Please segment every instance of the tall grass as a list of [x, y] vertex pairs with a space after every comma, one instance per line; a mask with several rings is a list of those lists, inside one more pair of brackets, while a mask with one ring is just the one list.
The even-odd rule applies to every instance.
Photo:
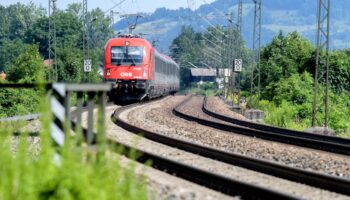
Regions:
[[134, 174], [134, 167], [121, 167], [118, 159], [111, 159], [105, 154], [99, 155], [98, 160], [95, 152], [82, 145], [78, 146], [73, 137], [69, 137], [64, 148], [60, 150], [60, 160], [54, 159], [58, 149], [52, 145], [50, 134], [50, 119], [47, 104], [42, 104], [41, 109], [43, 111], [42, 124], [43, 129], [40, 135], [40, 149], [38, 153], [33, 153], [28, 143], [28, 137], [25, 133], [19, 137], [19, 142], [16, 152], [12, 152], [13, 146], [12, 126], [0, 125], [0, 200], [25, 200], [48, 199], [52, 200], [95, 199], [133, 199], [137, 200], [147, 199], [147, 187], [144, 180], [138, 177]]

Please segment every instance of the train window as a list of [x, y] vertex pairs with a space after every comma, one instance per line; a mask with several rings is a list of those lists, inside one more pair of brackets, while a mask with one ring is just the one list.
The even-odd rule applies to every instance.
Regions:
[[134, 66], [142, 64], [144, 52], [144, 48], [139, 46], [113, 46], [111, 49], [111, 64], [114, 65], [119, 66], [123, 65]]

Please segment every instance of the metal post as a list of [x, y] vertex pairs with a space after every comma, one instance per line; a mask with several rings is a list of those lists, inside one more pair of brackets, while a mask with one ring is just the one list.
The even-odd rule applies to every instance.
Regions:
[[234, 79], [233, 74], [233, 67], [231, 70], [230, 67], [233, 62], [233, 49], [234, 43], [233, 39], [234, 35], [233, 26], [234, 21], [233, 13], [231, 12], [228, 14], [227, 15], [229, 16], [228, 21], [229, 22], [228, 27], [228, 35], [229, 39], [228, 46], [228, 69], [229, 69], [231, 73], [229, 77], [228, 84], [228, 86], [225, 91], [227, 92], [226, 94], [226, 98], [233, 94], [234, 87], [233, 84], [234, 81], [232, 80]]
[[255, 94], [259, 95], [257, 97], [259, 100], [260, 96], [260, 55], [261, 35], [261, 0], [253, 0], [254, 2], [254, 23], [253, 38], [253, 42], [254, 62], [252, 67], [251, 78], [251, 89], [250, 93], [251, 97], [250, 96], [250, 101], [251, 107], [253, 104], [253, 95]]
[[[57, 9], [56, 8], [56, 1], [58, 0], [49, 0], [49, 28], [48, 43], [49, 47], [48, 51], [49, 65], [49, 79], [52, 80], [57, 81], [58, 79], [58, 71], [56, 59], [56, 48], [57, 44], [56, 35], [56, 27], [55, 14]], [[52, 76], [51, 72], [53, 65], [54, 67], [54, 75]]]
[[113, 28], [113, 26], [115, 22], [114, 17], [116, 15], [121, 14], [118, 12], [116, 12], [112, 10], [110, 10], [110, 28], [114, 29]]
[[77, 92], [77, 107], [76, 124], [75, 131], [77, 134], [77, 143], [79, 144], [83, 142], [82, 125], [82, 118], [83, 100], [83, 96], [84, 96], [83, 92]]
[[[243, 7], [242, 0], [238, 0], [238, 16], [237, 20], [238, 30], [238, 35], [239, 33], [237, 40], [238, 51], [237, 54], [239, 58], [243, 60], [242, 55], [241, 43], [243, 20]], [[241, 77], [239, 72], [237, 77], [238, 81], [237, 80], [238, 97], [238, 102], [241, 94]]]
[[242, 32], [242, 0], [238, 0], [238, 16], [237, 18], [238, 30], [241, 34]]
[[325, 84], [324, 99], [324, 109], [325, 117], [324, 126], [328, 128], [328, 114], [329, 110], [328, 105], [329, 75], [329, 52], [330, 20], [330, 0], [318, 0], [318, 4], [317, 37], [316, 45], [317, 49], [316, 56], [316, 61], [314, 79], [314, 92], [313, 101], [312, 124], [313, 127], [317, 125], [317, 114], [320, 110], [318, 107], [317, 96], [320, 91], [319, 84]]
[[106, 139], [105, 130], [106, 130], [105, 125], [106, 125], [105, 120], [106, 103], [107, 95], [106, 91], [102, 91], [104, 92], [98, 92], [98, 116], [97, 129], [98, 137], [97, 135], [98, 150], [98, 158], [100, 158], [104, 151], [105, 153], [105, 142], [106, 144], [105, 137]]
[[94, 102], [95, 92], [88, 92], [88, 101], [87, 105], [88, 111], [88, 127], [87, 138], [87, 142], [88, 144], [92, 144], [94, 138], [93, 127], [94, 127], [93, 116]]
[[[244, 59], [242, 57], [241, 43], [242, 31], [242, 0], [238, 0], [238, 13], [237, 22], [238, 36], [236, 39], [236, 47], [237, 49], [236, 58], [240, 59]], [[240, 73], [237, 73], [237, 77], [236, 84], [237, 92], [238, 102], [239, 104], [240, 96], [240, 91], [241, 87], [240, 84], [241, 78]]]
[[110, 12], [110, 27], [113, 28], [114, 20], [114, 12], [112, 9]]
[[[89, 33], [88, 28], [87, 5], [87, 0], [83, 0], [83, 51], [84, 63], [85, 61], [90, 59], [89, 52]], [[86, 72], [84, 72], [84, 82], [86, 82], [88, 81], [86, 77]]]

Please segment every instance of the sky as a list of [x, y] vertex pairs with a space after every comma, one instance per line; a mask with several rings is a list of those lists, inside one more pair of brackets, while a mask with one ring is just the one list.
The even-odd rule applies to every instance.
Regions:
[[[190, 2], [190, 6], [193, 10], [193, 8], [198, 8], [200, 5], [213, 2], [215, 0], [125, 0], [125, 2], [121, 4], [122, 5], [117, 7], [113, 10], [117, 12], [127, 13], [148, 12], [152, 12], [161, 7], [165, 7], [171, 9], [176, 9], [180, 7], [188, 7], [188, 2]], [[88, 0], [88, 9], [90, 10], [97, 7], [101, 8], [104, 11], [106, 11], [113, 7], [116, 4], [122, 0]], [[32, 1], [36, 4], [41, 5], [46, 9], [48, 5], [48, 0], [0, 0], [0, 4], [7, 6], [19, 2], [25, 4]], [[82, 2], [82, 0], [56, 0], [57, 5], [59, 9], [65, 9], [68, 3], [73, 3]]]

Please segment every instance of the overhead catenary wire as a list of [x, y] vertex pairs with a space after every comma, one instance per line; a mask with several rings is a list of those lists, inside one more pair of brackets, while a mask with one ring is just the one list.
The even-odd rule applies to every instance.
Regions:
[[204, 49], [203, 52], [204, 54], [208, 56], [212, 59], [218, 62], [222, 62], [220, 60], [219, 61], [217, 57], [219, 57], [211, 54], [211, 53]]
[[[199, 14], [194, 11], [196, 10], [193, 10], [194, 14], [196, 15], [208, 24], [215, 29], [220, 33], [223, 35], [225, 35], [224, 32], [223, 32], [220, 30], [208, 20], [206, 18]], [[190, 8], [189, 1], [189, 0], [187, 0], [188, 7], [191, 11], [192, 9]]]
[[216, 55], [221, 57], [221, 53], [218, 53], [215, 48], [205, 48], [208, 50], [212, 52]]
[[208, 20], [204, 17], [199, 14], [197, 14], [198, 16], [212, 27], [217, 30], [220, 34], [225, 35], [225, 33], [223, 32], [214, 25]]
[[104, 12], [104, 14], [107, 14], [108, 13], [115, 8], [119, 6], [126, 1], [128, 0], [120, 0], [119, 2], [114, 5], [109, 9]]
[[207, 0], [202, 0], [203, 2], [207, 4], [215, 10], [226, 19], [229, 20], [230, 20], [226, 15], [225, 13], [224, 13], [214, 6], [206, 1]]
[[221, 50], [225, 50], [217, 44], [216, 44], [204, 36], [202, 35], [203, 40], [204, 39], [213, 45]]
[[207, 29], [202, 26], [201, 27], [201, 28], [214, 38], [218, 41], [221, 42], [221, 39], [218, 38], [214, 35]]

